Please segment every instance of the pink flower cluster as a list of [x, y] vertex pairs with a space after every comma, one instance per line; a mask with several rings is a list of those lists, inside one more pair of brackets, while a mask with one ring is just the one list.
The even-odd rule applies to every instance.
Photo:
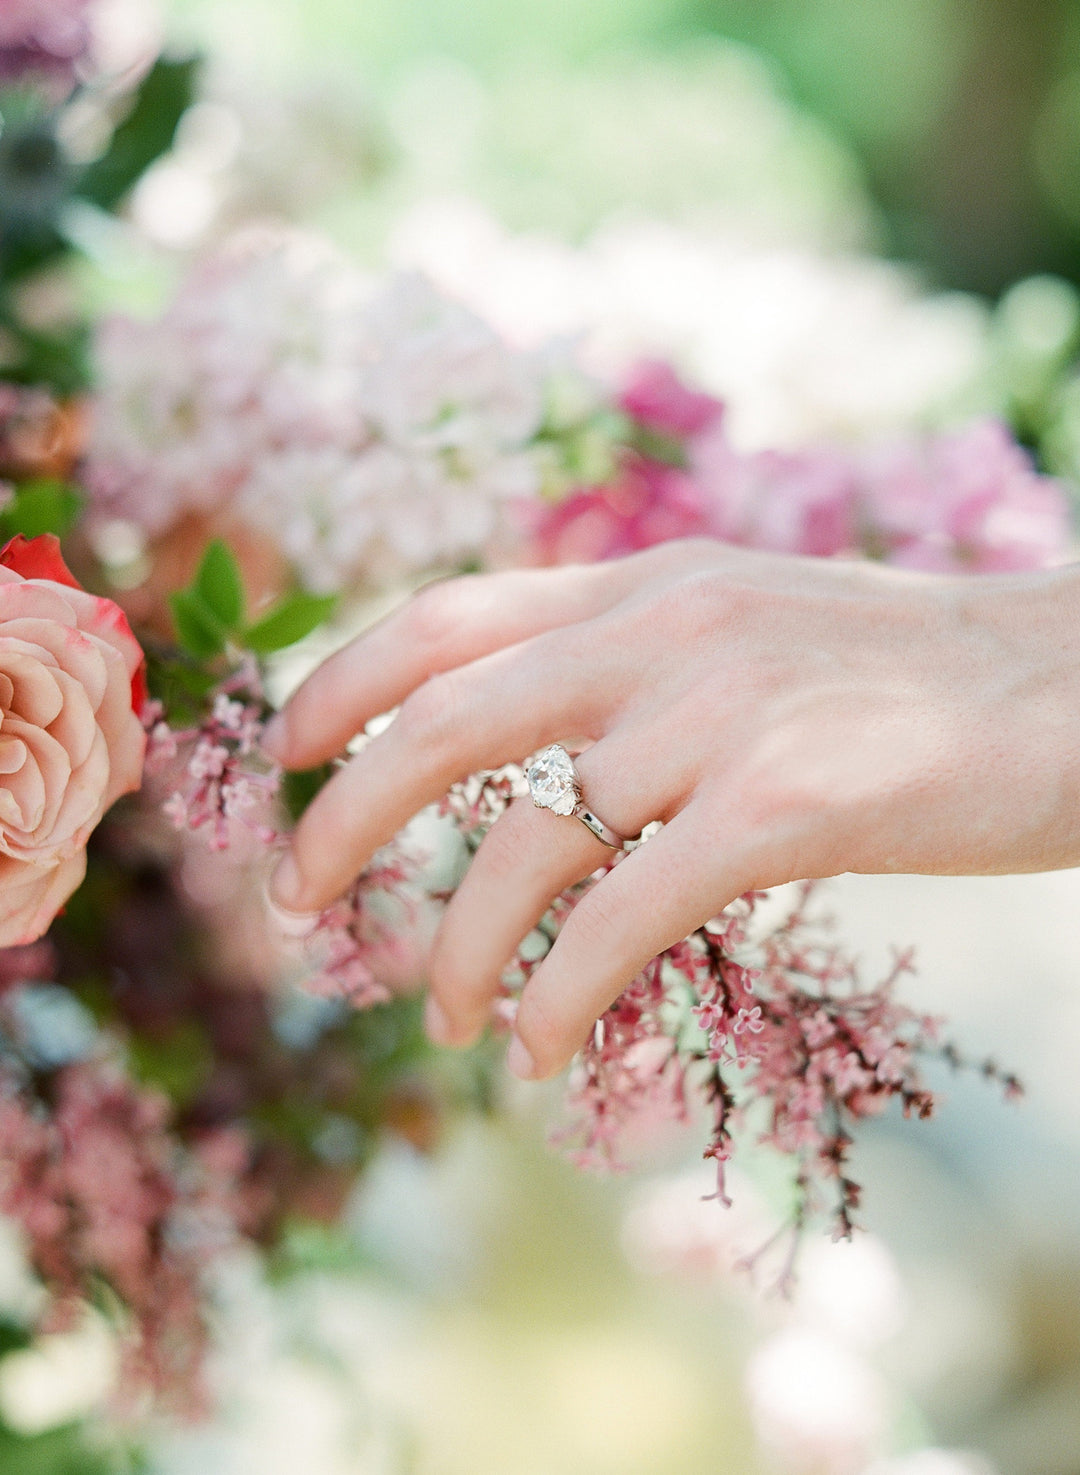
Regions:
[[236, 822], [246, 826], [260, 843], [269, 844], [278, 838], [277, 828], [266, 817], [281, 784], [281, 770], [275, 766], [260, 766], [259, 739], [266, 714], [254, 672], [246, 668], [222, 683], [215, 693], [208, 713], [196, 727], [176, 732], [166, 723], [160, 703], [147, 704], [145, 719], [149, 732], [148, 764], [151, 770], [164, 767], [184, 752], [182, 787], [176, 788], [162, 809], [177, 831], [204, 832], [212, 850], [228, 849]]
[[482, 320], [417, 277], [397, 277], [374, 295], [362, 273], [321, 239], [296, 231], [252, 229], [197, 265], [166, 312], [157, 321], [107, 320], [96, 340], [97, 384], [84, 476], [97, 518], [128, 520], [152, 540], [163, 537], [193, 515], [240, 527], [278, 551], [313, 589], [333, 590], [475, 558], [493, 537], [506, 502], [535, 492], [539, 477], [530, 446], [543, 418], [543, 395], [538, 363], [509, 347]]
[[305, 982], [308, 989], [322, 997], [346, 1000], [359, 1009], [387, 1001], [392, 994], [381, 978], [394, 954], [406, 950], [403, 926], [415, 913], [415, 898], [408, 886], [414, 879], [418, 863], [397, 843], [383, 848], [346, 894], [321, 913], [304, 935], [304, 949], [315, 969]]
[[167, 1098], [135, 1086], [118, 1068], [100, 1060], [88, 1060], [63, 1068], [48, 1080], [47, 1097], [10, 1064], [0, 1070], [0, 1210], [18, 1222], [26, 1235], [32, 1265], [50, 1292], [46, 1327], [62, 1327], [103, 1281], [123, 1301], [129, 1321], [121, 1390], [123, 1400], [148, 1387], [165, 1396], [194, 1396], [206, 1337], [200, 1281], [210, 1256], [228, 1239], [234, 1219], [231, 1185], [248, 1151], [236, 1132], [216, 1133], [184, 1161], [168, 1128]]
[[[657, 959], [603, 1017], [582, 1050], [579, 1077], [571, 1094], [582, 1158], [591, 1162], [615, 1162], [618, 1136], [656, 1093], [648, 1073], [625, 1068], [643, 1057], [663, 1081], [665, 1096], [677, 1108], [694, 1096], [707, 1102], [714, 1130], [704, 1155], [717, 1165], [716, 1197], [726, 1205], [725, 1169], [742, 1135], [776, 1150], [792, 1163], [798, 1193], [795, 1229], [811, 1215], [827, 1214], [837, 1237], [850, 1238], [861, 1191], [847, 1168], [852, 1126], [899, 1100], [905, 1115], [931, 1116], [936, 1101], [922, 1074], [922, 1061], [935, 1054], [956, 1067], [964, 1063], [954, 1046], [939, 1042], [940, 1021], [911, 1009], [894, 998], [895, 982], [912, 967], [910, 954], [898, 955], [888, 976], [869, 987], [861, 982], [855, 962], [830, 939], [825, 921], [810, 914], [807, 906], [815, 883], [803, 883], [797, 904], [780, 922], [763, 930], [755, 925], [763, 893], [749, 893]], [[980, 1069], [1012, 1098], [1022, 1091], [1016, 1078], [987, 1061]]]
[[[939, 1040], [940, 1021], [911, 1009], [894, 998], [895, 983], [912, 966], [909, 954], [898, 955], [888, 977], [870, 986], [861, 982], [855, 962], [830, 938], [827, 921], [808, 910], [814, 883], [807, 882], [790, 912], [771, 925], [761, 920], [766, 893], [749, 893], [649, 964], [597, 1022], [576, 1060], [568, 1094], [573, 1124], [558, 1134], [582, 1167], [618, 1167], [643, 1120], [688, 1119], [693, 1101], [706, 1105], [713, 1125], [705, 1156], [717, 1166], [716, 1198], [726, 1205], [725, 1167], [743, 1139], [774, 1149], [791, 1162], [797, 1193], [792, 1242], [810, 1216], [827, 1215], [838, 1238], [851, 1236], [860, 1190], [847, 1165], [853, 1126], [898, 1100], [905, 1114], [929, 1117], [936, 1101], [922, 1074], [922, 1062], [933, 1055], [956, 1067], [966, 1064], [954, 1046]], [[456, 784], [442, 806], [471, 850], [521, 789], [521, 771], [512, 766]], [[615, 859], [556, 899], [537, 929], [550, 946], [576, 902], [620, 859]], [[510, 1024], [517, 995], [544, 954], [532, 946], [520, 952], [507, 976], [496, 1022]], [[1011, 1098], [1021, 1094], [1020, 1082], [988, 1060], [979, 1069]], [[349, 903], [360, 913], [363, 904], [359, 889]]]
[[988, 418], [936, 436], [910, 436], [858, 447], [824, 446], [792, 452], [740, 452], [728, 437], [722, 403], [685, 387], [666, 363], [645, 363], [634, 373], [620, 400], [633, 428], [619, 475], [606, 486], [580, 488], [556, 505], [529, 504], [524, 515], [534, 559], [547, 563], [615, 557], [677, 536], [708, 535], [746, 546], [814, 556], [864, 555], [909, 568], [938, 572], [1019, 570], [1044, 566], [1064, 556], [1069, 536], [1068, 502], [1060, 483], [1039, 474], [1003, 424]]

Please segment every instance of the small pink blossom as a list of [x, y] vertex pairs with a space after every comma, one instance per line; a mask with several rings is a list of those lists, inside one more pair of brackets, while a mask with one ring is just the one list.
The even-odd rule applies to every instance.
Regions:
[[392, 961], [406, 950], [405, 923], [416, 918], [416, 900], [411, 887], [420, 860], [395, 844], [383, 848], [346, 894], [305, 925], [301, 938], [303, 951], [313, 970], [305, 981], [309, 991], [328, 998], [345, 999], [355, 1007], [364, 1008], [389, 1000], [391, 991], [383, 979]]
[[637, 423], [651, 430], [683, 439], [701, 433], [721, 420], [724, 412], [723, 403], [711, 395], [693, 390], [679, 377], [667, 362], [648, 360], [639, 363], [630, 373], [628, 381], [618, 397], [618, 403]]
[[176, 1403], [199, 1400], [199, 1372], [207, 1342], [203, 1279], [210, 1257], [235, 1238], [236, 1215], [230, 1186], [249, 1147], [237, 1137], [225, 1157], [212, 1137], [186, 1157], [169, 1131], [167, 1098], [132, 1084], [114, 1064], [95, 1059], [60, 1069], [50, 1083], [48, 1105], [6, 1067], [0, 1075], [0, 1210], [20, 1224], [27, 1238], [31, 1263], [51, 1293], [43, 1329], [66, 1326], [82, 1303], [95, 1298], [103, 1281], [123, 1300], [127, 1317], [122, 1342], [124, 1357], [121, 1397], [130, 1400], [147, 1386]]
[[[227, 680], [214, 696], [209, 713], [199, 727], [187, 732], [167, 731], [153, 740], [152, 751], [156, 767], [162, 767], [183, 752], [184, 756], [181, 784], [162, 805], [163, 813], [177, 830], [204, 833], [212, 850], [225, 850], [231, 845], [234, 821], [243, 823], [261, 844], [272, 844], [279, 835], [271, 811], [281, 783], [281, 769], [263, 758], [258, 745], [266, 711], [256, 671], [245, 667]], [[155, 735], [163, 724], [157, 722], [151, 732]]]
[[760, 1033], [766, 1028], [761, 1016], [762, 1012], [760, 1006], [756, 1006], [752, 1009], [740, 1008], [732, 1029], [736, 1035], [747, 1031], [756, 1034]]

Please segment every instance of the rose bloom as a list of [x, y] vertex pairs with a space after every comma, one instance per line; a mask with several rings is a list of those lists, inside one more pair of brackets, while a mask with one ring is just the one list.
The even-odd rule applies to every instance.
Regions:
[[16, 536], [0, 553], [0, 947], [28, 944], [41, 936], [85, 875], [87, 839], [107, 808], [122, 794], [139, 787], [146, 740], [138, 713], [146, 694], [142, 652], [117, 604], [82, 590], [64, 565], [56, 538], [46, 535], [32, 539]]

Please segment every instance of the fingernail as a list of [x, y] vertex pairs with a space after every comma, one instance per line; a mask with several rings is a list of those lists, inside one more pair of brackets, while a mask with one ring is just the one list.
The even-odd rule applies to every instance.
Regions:
[[282, 713], [276, 713], [264, 726], [259, 741], [260, 745], [270, 756], [283, 763], [286, 754], [287, 742], [286, 723]]
[[313, 912], [301, 913], [286, 909], [277, 904], [267, 892], [265, 900], [267, 908], [280, 934], [285, 938], [299, 941], [311, 935], [318, 925], [320, 914]]
[[536, 1071], [535, 1062], [518, 1035], [513, 1035], [506, 1057], [507, 1066], [511, 1073], [523, 1080], [531, 1079]]
[[433, 995], [429, 994], [425, 1004], [424, 1015], [425, 1029], [430, 1039], [435, 1043], [441, 1045], [448, 1045], [453, 1042], [452, 1027], [449, 1019], [442, 1007]]
[[315, 929], [319, 920], [320, 913], [311, 911], [303, 912], [285, 907], [276, 899], [275, 892], [278, 888], [278, 875], [281, 868], [289, 858], [286, 854], [282, 859], [277, 870], [264, 883], [264, 899], [267, 910], [282, 938], [297, 941], [307, 938]]
[[304, 915], [304, 909], [297, 904], [302, 884], [299, 871], [291, 852], [286, 851], [279, 861], [270, 878], [268, 888], [269, 900], [274, 907], [294, 915]]

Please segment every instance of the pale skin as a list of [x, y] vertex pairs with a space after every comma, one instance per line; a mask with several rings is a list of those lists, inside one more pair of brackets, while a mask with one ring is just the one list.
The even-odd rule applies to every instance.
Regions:
[[[289, 912], [315, 912], [334, 899], [412, 816], [469, 773], [517, 761], [555, 741], [571, 747], [589, 805], [617, 832], [631, 837], [656, 818], [665, 824], [586, 894], [523, 991], [508, 1059], [516, 1074], [537, 1080], [556, 1073], [580, 1047], [594, 1021], [648, 961], [749, 889], [844, 873], [1012, 874], [1080, 865], [1080, 565], [1024, 575], [935, 578], [861, 564], [766, 555], [693, 539], [599, 565], [465, 576], [432, 584], [316, 669], [283, 709], [266, 745], [289, 768], [307, 768], [336, 756], [373, 716], [401, 705], [397, 717], [335, 775], [306, 811], [271, 881], [272, 898]], [[541, 810], [517, 799], [489, 831], [440, 924], [429, 964], [428, 1029], [441, 1044], [466, 1045], [485, 1028], [505, 965], [556, 894], [594, 871], [611, 853], [578, 821]]]

